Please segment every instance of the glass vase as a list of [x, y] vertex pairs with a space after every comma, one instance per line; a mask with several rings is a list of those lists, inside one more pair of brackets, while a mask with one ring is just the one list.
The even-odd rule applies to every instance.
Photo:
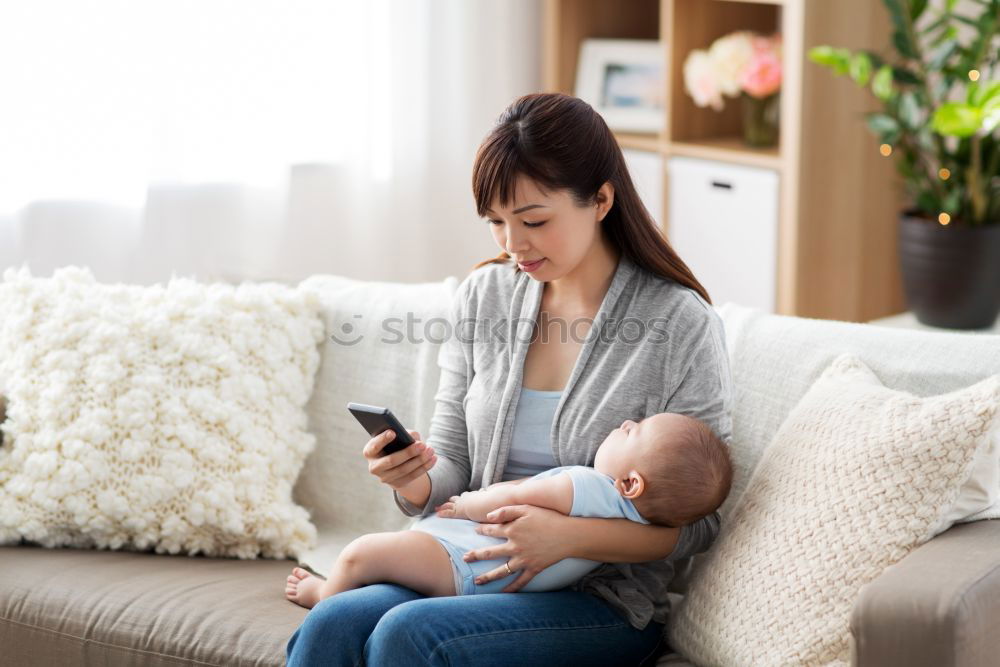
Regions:
[[748, 145], [754, 147], [771, 147], [777, 145], [779, 133], [779, 109], [780, 91], [763, 98], [756, 97], [743, 92], [742, 96], [743, 126], [744, 141]]

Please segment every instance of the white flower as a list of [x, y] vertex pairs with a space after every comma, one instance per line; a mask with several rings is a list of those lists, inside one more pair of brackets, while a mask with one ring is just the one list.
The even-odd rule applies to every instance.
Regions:
[[721, 110], [723, 104], [713, 64], [708, 52], [701, 50], [695, 50], [690, 53], [685, 61], [683, 71], [685, 87], [697, 106], [701, 107], [710, 106], [716, 110]]
[[742, 77], [754, 53], [753, 40], [753, 34], [748, 31], [739, 31], [719, 38], [712, 44], [709, 50], [709, 56], [715, 76], [716, 84], [722, 93], [729, 96], [736, 96], [740, 94]]

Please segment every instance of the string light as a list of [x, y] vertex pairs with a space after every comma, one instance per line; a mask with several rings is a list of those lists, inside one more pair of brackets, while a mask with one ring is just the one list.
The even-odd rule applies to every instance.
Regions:
[[974, 69], [968, 72], [968, 76], [970, 80], [975, 82], [976, 81], [980, 78], [980, 73], [978, 70]]
[[947, 225], [950, 223], [951, 219], [950, 215], [945, 212], [941, 212], [938, 217], [938, 221], [939, 221], [941, 225]]
[[888, 144], [884, 143], [879, 147], [880, 154], [887, 157], [891, 155], [892, 151], [892, 146]]
[[940, 178], [943, 180], [948, 180], [950, 177], [950, 172], [951, 171], [946, 168], [941, 168], [938, 173]]

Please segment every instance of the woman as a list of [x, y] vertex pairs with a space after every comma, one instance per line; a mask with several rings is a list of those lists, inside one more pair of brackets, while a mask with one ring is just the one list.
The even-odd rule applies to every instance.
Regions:
[[[476, 266], [456, 290], [451, 318], [458, 327], [440, 349], [441, 378], [427, 446], [421, 440], [395, 455], [378, 456], [386, 441], [376, 436], [364, 448], [371, 472], [392, 489], [398, 506], [409, 516], [429, 514], [452, 495], [561, 465], [590, 465], [603, 436], [627, 419], [637, 420], [658, 412], [679, 412], [705, 420], [726, 443], [731, 435], [731, 381], [721, 322], [702, 287], [664, 239], [635, 192], [620, 149], [602, 118], [582, 100], [561, 94], [533, 94], [515, 100], [478, 150], [472, 175], [476, 204], [503, 253]], [[378, 584], [331, 596], [314, 607], [288, 644], [289, 665], [466, 665], [639, 664], [657, 655], [668, 608], [667, 587], [678, 567], [711, 544], [719, 529], [718, 513], [679, 529], [640, 524], [626, 520], [570, 517], [531, 505], [500, 508], [480, 530], [508, 541], [467, 555], [470, 560], [505, 558], [506, 564], [486, 574], [484, 582], [520, 573], [500, 594], [427, 598], [398, 585]], [[606, 563], [569, 588], [553, 592], [513, 594], [542, 569], [568, 556]]]

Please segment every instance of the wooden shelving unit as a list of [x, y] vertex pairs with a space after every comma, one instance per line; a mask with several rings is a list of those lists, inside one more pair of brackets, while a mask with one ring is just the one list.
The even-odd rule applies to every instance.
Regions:
[[[902, 201], [891, 161], [879, 156], [877, 144], [865, 127], [863, 113], [877, 108], [870, 96], [845, 78], [837, 78], [805, 58], [809, 47], [823, 43], [885, 52], [890, 32], [888, 18], [880, 2], [869, 0], [545, 0], [543, 84], [546, 90], [573, 94], [579, 47], [585, 38], [660, 39], [665, 45], [665, 130], [657, 135], [617, 133], [621, 147], [656, 152], [665, 157], [684, 156], [776, 170], [780, 179], [776, 310], [783, 314], [856, 321], [865, 321], [905, 310], [896, 249], [896, 217]], [[697, 107], [684, 90], [682, 70], [685, 57], [692, 49], [708, 47], [714, 39], [737, 29], [782, 33], [784, 74], [781, 99], [781, 134], [778, 148], [764, 149], [747, 148], [739, 138], [741, 125], [739, 101], [728, 97], [723, 112]], [[670, 220], [663, 220], [664, 230], [669, 233]]]
[[753, 148], [744, 146], [741, 138], [733, 136], [721, 136], [689, 141], [678, 141], [670, 142], [667, 153], [673, 155], [678, 155], [776, 169], [780, 169], [782, 165], [782, 158], [778, 148]]

